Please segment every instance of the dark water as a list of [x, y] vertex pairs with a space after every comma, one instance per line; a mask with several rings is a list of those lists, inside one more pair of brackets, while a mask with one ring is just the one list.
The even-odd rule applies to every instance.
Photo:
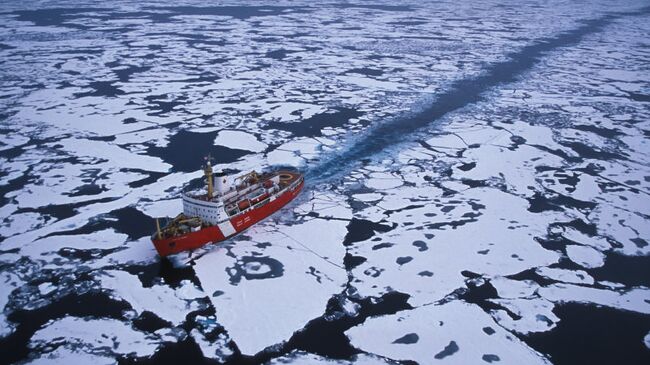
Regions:
[[90, 292], [83, 294], [73, 294], [63, 297], [44, 307], [34, 310], [15, 310], [7, 318], [18, 325], [14, 333], [0, 340], [0, 364], [10, 364], [26, 358], [29, 353], [28, 342], [32, 335], [42, 326], [50, 320], [70, 316], [84, 317], [89, 316], [100, 318], [109, 318], [122, 319], [122, 311], [132, 307], [126, 301], [117, 301], [100, 292]]
[[213, 158], [213, 163], [218, 164], [227, 163], [231, 163], [252, 152], [235, 149], [213, 144], [218, 132], [199, 133], [182, 130], [171, 136], [168, 145], [164, 147], [150, 146], [147, 152], [150, 155], [159, 157], [164, 161], [172, 165], [172, 171], [192, 172], [201, 168], [205, 157], [209, 155]]
[[556, 328], [548, 332], [532, 335], [524, 338], [525, 342], [535, 349], [543, 353], [548, 354], [555, 365], [565, 365], [588, 364], [599, 365], [614, 364], [641, 365], [650, 363], [650, 350], [644, 344], [643, 338], [650, 330], [650, 317], [642, 314], [617, 310], [609, 308], [573, 303], [557, 306], [553, 312], [561, 319]]
[[613, 253], [606, 254], [605, 264], [601, 267], [587, 270], [588, 273], [598, 281], [610, 281], [620, 283], [630, 287], [635, 286], [639, 286], [650, 287], [650, 256], [629, 256]]
[[[329, 318], [334, 314], [341, 311], [337, 297], [334, 297], [328, 302], [325, 315], [311, 321], [301, 330], [297, 332], [280, 348], [260, 353], [254, 356], [244, 356], [234, 347], [235, 354], [224, 364], [233, 365], [253, 365], [262, 364], [274, 358], [295, 350], [305, 351], [334, 359], [350, 359], [353, 355], [361, 353], [360, 349], [353, 348], [344, 332], [352, 327], [362, 323], [370, 317], [391, 314], [402, 310], [413, 309], [407, 303], [409, 296], [398, 292], [393, 292], [383, 296], [373, 303], [369, 298], [357, 301], [361, 308], [357, 316], [353, 317], [345, 316], [336, 316]], [[120, 364], [146, 365], [151, 364], [177, 364], [178, 361], [196, 364], [217, 364], [218, 362], [203, 357], [200, 349], [193, 340], [188, 339], [175, 344], [167, 344], [150, 359], [134, 359], [124, 358], [120, 360]], [[155, 326], [155, 320], [150, 320], [149, 326]], [[412, 362], [399, 362], [405, 364], [412, 364]]]
[[[595, 364], [650, 364], [650, 350], [644, 345], [644, 336], [650, 332], [650, 316], [638, 313], [591, 305], [576, 303], [557, 304], [553, 311], [560, 319], [556, 327], [550, 331], [519, 337], [530, 346], [541, 353], [549, 355], [554, 365]], [[499, 298], [496, 289], [487, 281], [478, 284], [468, 281], [468, 290], [459, 292], [459, 298], [479, 306], [487, 312], [494, 310], [505, 310], [508, 315], [515, 320], [521, 319], [519, 316], [506, 308], [487, 300]], [[532, 270], [509, 277], [516, 280], [533, 280], [542, 285], [547, 285], [553, 282], [540, 277]], [[471, 278], [481, 277], [478, 273], [463, 272], [465, 276]], [[628, 275], [639, 273], [632, 270]]]

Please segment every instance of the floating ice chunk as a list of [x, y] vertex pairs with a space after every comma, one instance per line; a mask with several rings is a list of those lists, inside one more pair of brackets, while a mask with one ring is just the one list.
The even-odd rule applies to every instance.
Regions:
[[132, 241], [125, 245], [123, 249], [118, 250], [98, 259], [89, 265], [96, 268], [103, 268], [110, 265], [131, 265], [144, 266], [159, 261], [160, 259], [157, 252], [154, 247], [149, 236], [146, 236], [136, 241]]
[[440, 134], [427, 140], [426, 143], [435, 148], [440, 148], [461, 149], [466, 148], [467, 146], [460, 137], [452, 134]]
[[154, 202], [149, 202], [141, 201], [135, 207], [143, 213], [151, 217], [175, 217], [179, 212], [182, 206], [182, 202], [181, 198], [176, 198], [172, 199], [159, 200]]
[[0, 152], [18, 146], [25, 144], [30, 141], [30, 138], [19, 134], [11, 133], [3, 133], [0, 137]]
[[566, 283], [583, 284], [588, 284], [590, 285], [594, 283], [594, 279], [586, 272], [581, 270], [571, 270], [556, 268], [543, 267], [536, 269], [537, 273], [542, 276], [550, 279]]
[[225, 334], [221, 333], [217, 336], [216, 340], [208, 340], [198, 329], [192, 329], [190, 334], [194, 340], [199, 346], [204, 357], [216, 360], [221, 363], [225, 362], [234, 352], [229, 347], [229, 339]]
[[354, 84], [362, 87], [366, 89], [375, 89], [387, 91], [399, 91], [405, 88], [405, 85], [401, 83], [386, 81], [382, 81], [367, 77], [353, 76], [340, 76], [338, 77], [342, 82]]
[[[640, 215], [630, 211], [622, 209], [612, 205], [604, 204], [600, 204], [590, 213], [590, 219], [599, 226], [599, 231], [605, 235], [612, 238], [623, 245], [623, 248], [617, 247], [612, 250], [627, 255], [647, 255], [650, 251], [650, 240], [646, 239], [650, 236], [650, 224]], [[647, 199], [634, 199], [641, 204], [647, 203]], [[649, 203], [644, 205], [650, 206]]]
[[566, 250], [568, 257], [574, 262], [586, 268], [594, 268], [602, 266], [604, 264], [605, 256], [604, 254], [597, 250], [588, 246], [574, 245], [567, 245]]
[[301, 138], [290, 141], [284, 144], [267, 154], [267, 162], [271, 165], [283, 165], [300, 166], [307, 160], [317, 157], [320, 152], [320, 147], [323, 145], [314, 138]]
[[457, 181], [453, 180], [455, 181], [442, 181], [440, 185], [445, 188], [453, 191], [460, 192], [461, 192], [470, 188], [469, 187], [461, 182]]
[[164, 162], [159, 158], [133, 153], [114, 144], [107, 142], [76, 138], [66, 138], [56, 142], [57, 145], [61, 145], [61, 149], [69, 152], [77, 156], [86, 156], [94, 158], [107, 160], [118, 169], [127, 167], [128, 168], [139, 169], [147, 171], [167, 172], [172, 166]]
[[261, 142], [253, 135], [247, 132], [235, 130], [224, 130], [219, 132], [214, 141], [214, 144], [224, 146], [233, 149], [245, 150], [253, 152], [261, 152], [265, 150], [267, 146], [262, 142]]
[[49, 282], [44, 282], [46, 283], [39, 284], [38, 287], [40, 293], [44, 296], [56, 290], [56, 286]]
[[346, 203], [340, 200], [340, 197], [332, 194], [317, 192], [313, 192], [310, 201], [311, 205], [303, 204], [295, 208], [295, 212], [304, 215], [308, 215], [311, 213], [317, 213], [320, 218], [352, 219], [352, 213]]
[[[476, 306], [458, 301], [453, 301], [442, 305], [428, 305], [390, 315], [370, 318], [363, 323], [346, 331], [352, 345], [365, 351], [383, 356], [395, 360], [409, 360], [424, 364], [435, 363], [434, 357], [450, 364], [480, 364], [485, 355], [495, 355], [505, 364], [550, 364], [543, 356], [528, 347], [514, 336], [494, 323], [491, 317]], [[418, 342], [407, 344], [394, 341], [412, 333], [418, 334]]]
[[59, 347], [51, 352], [41, 353], [38, 358], [28, 362], [25, 364], [34, 365], [59, 365], [82, 364], [105, 365], [113, 365], [117, 362], [114, 357], [96, 355], [94, 354], [83, 352], [83, 349], [72, 349], [65, 347]]
[[491, 128], [487, 128], [483, 125], [479, 124], [478, 126], [471, 129], [459, 130], [455, 132], [455, 135], [467, 145], [487, 144], [498, 145], [509, 145], [511, 142], [510, 137], [511, 139], [512, 134], [503, 129]]
[[600, 251], [605, 251], [611, 249], [611, 245], [609, 243], [605, 238], [597, 236], [590, 237], [576, 229], [569, 227], [565, 227], [562, 236], [568, 239], [578, 243], [582, 245], [592, 247]]
[[648, 332], [644, 338], [644, 343], [647, 348], [650, 349], [650, 332]]
[[0, 235], [6, 237], [31, 230], [32, 230], [42, 225], [46, 220], [42, 214], [27, 212], [23, 213], [13, 214], [4, 219], [0, 224]]
[[[427, 203], [436, 198], [442, 195], [443, 191], [435, 187], [410, 187], [385, 191], [381, 202], [376, 203], [384, 209], [391, 210], [400, 210], [410, 206], [414, 205], [414, 202]], [[425, 219], [425, 217], [417, 217], [420, 219]]]
[[118, 233], [112, 229], [104, 230], [82, 235], [63, 235], [46, 237], [27, 244], [21, 247], [21, 253], [33, 257], [50, 252], [56, 252], [63, 248], [69, 248], [85, 250], [96, 249], [109, 249], [123, 245], [127, 239], [127, 234]]
[[[374, 164], [372, 165], [365, 166], [360, 170], [365, 170], [373, 172], [386, 172], [388, 171], [388, 167], [381, 164]], [[381, 162], [386, 162], [386, 165], [390, 165], [390, 160], [386, 160]]]
[[174, 325], [178, 325], [185, 321], [186, 315], [190, 312], [200, 309], [198, 303], [192, 300], [206, 295], [199, 290], [190, 281], [185, 281], [181, 282], [181, 287], [176, 290], [166, 286], [160, 285], [155, 285], [149, 288], [144, 288], [138, 277], [123, 271], [113, 270], [103, 272], [98, 278], [103, 288], [111, 290], [117, 298], [126, 300], [139, 315], [145, 311], [149, 311], [155, 314], [159, 317], [170, 322]]
[[353, 198], [360, 201], [365, 202], [374, 202], [378, 201], [382, 199], [383, 195], [378, 193], [365, 193], [363, 194], [357, 194], [353, 195]]
[[159, 346], [159, 340], [155, 337], [133, 329], [126, 323], [113, 319], [87, 319], [75, 317], [66, 317], [61, 319], [49, 322], [32, 336], [29, 344], [30, 348], [44, 351], [55, 346], [62, 346], [71, 351], [90, 352], [99, 355], [134, 355], [138, 357], [151, 356]]
[[344, 130], [340, 129], [337, 129], [329, 127], [326, 127], [322, 129], [321, 132], [324, 136], [336, 136], [336, 135], [344, 133]]
[[118, 145], [139, 144], [150, 142], [155, 146], [159, 147], [163, 147], [167, 145], [168, 141], [167, 139], [170, 134], [170, 130], [166, 128], [157, 128], [151, 129], [139, 130], [127, 133], [117, 134], [113, 143]]
[[153, 333], [159, 338], [161, 342], [170, 342], [175, 343], [184, 340], [187, 336], [187, 332], [183, 328], [179, 327], [174, 327], [170, 328], [160, 328]]
[[[355, 280], [351, 283], [364, 296], [380, 296], [390, 291], [398, 291], [410, 295], [409, 303], [416, 306], [437, 301], [459, 288], [465, 287], [466, 278], [461, 273], [466, 270], [489, 277], [506, 276], [536, 267], [549, 265], [558, 261], [560, 254], [543, 248], [533, 238], [546, 234], [548, 223], [537, 214], [529, 212], [527, 200], [495, 189], [485, 188], [473, 188], [463, 193], [463, 201], [455, 196], [442, 201], [434, 188], [401, 187], [388, 192], [379, 206], [393, 210], [389, 218], [392, 222], [400, 222], [399, 226], [381, 235], [382, 242], [373, 243], [368, 240], [354, 244], [350, 249], [351, 254], [368, 259], [351, 270]], [[425, 241], [429, 249], [423, 251], [412, 244], [419, 240]], [[420, 193], [430, 197], [420, 201]], [[403, 260], [407, 257], [412, 258], [407, 263]], [[379, 245], [383, 242], [393, 245]], [[506, 285], [501, 290], [508, 290]]]
[[593, 201], [598, 199], [599, 197], [602, 198], [602, 192], [598, 184], [598, 180], [596, 177], [586, 174], [579, 174], [579, 180], [575, 187], [575, 191], [571, 192], [571, 196], [579, 200], [586, 201]]
[[14, 325], [10, 323], [6, 317], [4, 309], [9, 301], [12, 291], [22, 284], [22, 282], [19, 277], [12, 273], [6, 272], [2, 272], [0, 275], [0, 339], [12, 333], [15, 327]]
[[400, 152], [398, 156], [398, 161], [405, 165], [412, 161], [423, 160], [433, 160], [432, 152], [427, 150], [423, 148], [411, 148]]
[[314, 139], [320, 143], [325, 146], [329, 146], [329, 147], [333, 146], [337, 144], [337, 141], [328, 138], [322, 137], [313, 137], [313, 139]]
[[[520, 195], [525, 195], [529, 196], [534, 194], [532, 188], [538, 186], [535, 175], [530, 173], [542, 160], [544, 165], [557, 166], [561, 166], [563, 162], [562, 158], [546, 153], [542, 152], [533, 147], [525, 145], [519, 146], [514, 152], [503, 146], [490, 144], [467, 150], [464, 154], [465, 157], [476, 162], [476, 166], [468, 171], [455, 171], [454, 174], [461, 178], [465, 178], [473, 180], [488, 180], [492, 178], [503, 178], [506, 184], [510, 187], [508, 190]], [[499, 156], [499, 158], [486, 158], [486, 156]]]
[[558, 149], [562, 150], [566, 148], [556, 142], [553, 137], [553, 129], [545, 126], [533, 125], [517, 119], [513, 124], [495, 123], [497, 126], [504, 128], [514, 134], [522, 136], [526, 139], [526, 143], [530, 145], [539, 145], [554, 149]]
[[264, 120], [271, 119], [286, 122], [293, 121], [299, 118], [298, 111], [304, 120], [316, 114], [324, 112], [328, 110], [322, 106], [304, 103], [284, 102], [279, 105], [272, 107], [270, 111], [260, 117]]
[[[322, 315], [330, 296], [341, 292], [347, 281], [347, 273], [342, 265], [345, 252], [342, 242], [347, 232], [348, 221], [313, 219], [289, 225], [278, 225], [268, 221], [251, 228], [247, 233], [254, 241], [238, 241], [235, 245], [221, 246], [196, 259], [194, 269], [206, 293], [212, 293], [209, 297], [216, 309], [218, 319], [243, 354], [253, 355], [272, 345], [288, 340], [294, 332], [304, 327], [309, 321]], [[273, 271], [263, 274], [248, 271], [248, 262], [259, 262], [273, 267]], [[344, 205], [344, 200], [340, 198], [340, 206]]]
[[403, 181], [401, 177], [389, 173], [379, 172], [373, 172], [365, 182], [365, 185], [370, 188], [380, 190], [392, 189], [403, 185]]
[[598, 281], [598, 284], [605, 286], [611, 289], [617, 290], [618, 289], [622, 289], [626, 287], [625, 285], [620, 283], [609, 281]]
[[283, 364], [306, 365], [316, 365], [320, 364], [337, 365], [368, 365], [391, 364], [396, 364], [396, 362], [371, 354], [367, 354], [363, 353], [352, 356], [351, 360], [341, 360], [329, 358], [298, 350], [293, 350], [293, 351], [285, 355], [271, 359], [266, 365], [279, 365]]
[[555, 284], [543, 287], [538, 290], [540, 296], [556, 303], [569, 302], [576, 302], [589, 303], [642, 313], [650, 314], [650, 303], [648, 299], [650, 296], [650, 289], [643, 287], [633, 288], [627, 291], [622, 292], [611, 290], [592, 288], [568, 284]]
[[500, 298], [519, 298], [528, 297], [534, 294], [535, 290], [540, 286], [533, 282], [534, 281], [526, 280], [522, 281], [509, 279], [501, 276], [493, 278], [489, 280], [493, 287], [494, 286], [497, 291]]
[[490, 312], [497, 322], [506, 329], [522, 334], [526, 334], [534, 332], [542, 332], [547, 331], [555, 327], [560, 320], [553, 312], [554, 304], [546, 299], [536, 298], [518, 299], [491, 299], [490, 301], [506, 308], [513, 313], [521, 317], [517, 319], [513, 319], [505, 310], [497, 310]]

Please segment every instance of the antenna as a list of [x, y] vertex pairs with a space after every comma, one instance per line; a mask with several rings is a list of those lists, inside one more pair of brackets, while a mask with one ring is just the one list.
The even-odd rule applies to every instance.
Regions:
[[213, 159], [213, 158], [210, 153], [208, 155], [204, 157], [204, 161], [205, 160], [207, 165], [211, 166]]

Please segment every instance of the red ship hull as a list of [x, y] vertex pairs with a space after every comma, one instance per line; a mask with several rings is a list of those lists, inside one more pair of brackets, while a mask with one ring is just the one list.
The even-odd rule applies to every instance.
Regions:
[[235, 233], [225, 236], [218, 226], [209, 226], [196, 231], [179, 236], [161, 239], [152, 239], [153, 243], [160, 256], [162, 257], [201, 247], [209, 243], [223, 241], [240, 233], [256, 223], [264, 219], [283, 207], [297, 196], [305, 185], [302, 181], [292, 189], [288, 189], [284, 192], [276, 197], [276, 199], [260, 207], [239, 215], [231, 219], [230, 222], [235, 229]]

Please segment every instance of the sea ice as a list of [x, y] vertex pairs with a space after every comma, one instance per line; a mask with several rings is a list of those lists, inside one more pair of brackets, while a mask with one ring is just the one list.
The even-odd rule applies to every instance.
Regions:
[[[307, 219], [303, 217], [289, 225], [271, 221], [261, 223], [248, 230], [242, 238], [231, 244], [216, 247], [195, 260], [194, 269], [203, 287], [216, 309], [217, 319], [227, 330], [228, 334], [243, 354], [253, 355], [268, 347], [286, 341], [309, 321], [322, 315], [329, 297], [342, 291], [347, 280], [347, 274], [343, 266], [344, 249], [341, 244], [346, 234], [346, 220]], [[296, 208], [298, 212], [313, 205], [311, 200]], [[344, 207], [344, 202], [339, 199], [339, 205]]]
[[397, 362], [374, 355], [362, 353], [357, 355], [353, 355], [351, 360], [341, 360], [325, 357], [302, 351], [295, 350], [287, 354], [270, 360], [266, 365], [279, 365], [283, 364], [304, 365], [321, 365], [367, 365], [390, 364], [397, 364]]
[[33, 349], [38, 349], [44, 352], [57, 346], [61, 346], [73, 352], [84, 352], [96, 355], [104, 355], [113, 357], [118, 354], [123, 355], [133, 354], [138, 357], [144, 357], [152, 355], [157, 349], [159, 345], [159, 340], [152, 336], [135, 330], [127, 323], [112, 319], [88, 319], [73, 317], [65, 317], [60, 319], [49, 322], [32, 336], [29, 346]]
[[650, 303], [647, 301], [650, 294], [650, 289], [643, 287], [637, 287], [624, 291], [620, 291], [592, 288], [568, 284], [555, 284], [543, 287], [537, 290], [540, 296], [556, 303], [573, 302], [588, 303], [647, 314], [650, 314]]
[[[428, 305], [390, 315], [370, 318], [363, 323], [346, 331], [352, 345], [366, 351], [395, 360], [409, 360], [424, 364], [437, 363], [439, 359], [448, 364], [474, 364], [483, 363], [485, 357], [497, 359], [507, 364], [551, 364], [543, 356], [531, 349], [510, 333], [494, 323], [490, 316], [476, 306], [458, 301], [453, 301], [442, 305]], [[407, 344], [397, 340], [411, 333], [417, 334], [414, 340]]]
[[143, 287], [137, 276], [128, 273], [124, 271], [112, 270], [108, 270], [97, 276], [103, 288], [112, 292], [116, 298], [126, 300], [139, 315], [145, 311], [149, 311], [155, 314], [162, 319], [170, 322], [175, 326], [179, 325], [184, 322], [188, 313], [200, 309], [200, 306], [194, 299], [207, 296], [189, 281], [182, 281], [179, 288], [175, 289], [162, 285], [155, 285], [147, 288]]
[[247, 150], [253, 152], [261, 152], [266, 148], [266, 144], [261, 142], [253, 135], [244, 131], [224, 130], [219, 132], [215, 139], [214, 144], [224, 146], [233, 149]]
[[568, 257], [574, 262], [586, 268], [594, 268], [602, 266], [604, 264], [605, 256], [604, 254], [597, 250], [588, 246], [574, 245], [567, 245], [566, 250]]
[[26, 363], [30, 365], [61, 365], [82, 364], [105, 365], [115, 365], [115, 359], [110, 356], [100, 355], [84, 352], [83, 349], [72, 349], [65, 347], [58, 347], [53, 351], [40, 354], [37, 358]]
[[555, 268], [542, 267], [535, 270], [537, 273], [542, 276], [550, 279], [566, 283], [579, 284], [584, 284], [591, 285], [594, 283], [594, 279], [586, 272], [581, 270], [571, 270]]

